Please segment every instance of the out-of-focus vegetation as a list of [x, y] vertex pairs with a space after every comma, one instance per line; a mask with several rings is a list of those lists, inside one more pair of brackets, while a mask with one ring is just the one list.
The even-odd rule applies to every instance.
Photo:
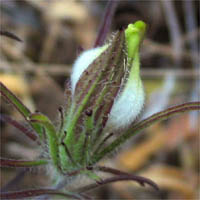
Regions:
[[[71, 67], [79, 52], [80, 47], [87, 49], [93, 45], [104, 10], [106, 1], [74, 1], [70, 0], [55, 1], [15, 0], [10, 1], [2, 0], [0, 4], [1, 14], [0, 22], [2, 30], [6, 30], [14, 33], [22, 39], [22, 44], [4, 37], [0, 37], [0, 80], [12, 91], [32, 110], [38, 110], [46, 114], [56, 122], [58, 106], [64, 102], [65, 98], [63, 97], [65, 80], [69, 78]], [[199, 40], [198, 1], [121, 1], [118, 5], [112, 24], [112, 31], [124, 27], [137, 20], [144, 20], [148, 25], [148, 31], [141, 51], [142, 73], [147, 99], [142, 118], [146, 117], [169, 106], [192, 100], [198, 100], [200, 96], [199, 91], [200, 78], [199, 61]], [[164, 123], [157, 124], [131, 140], [125, 149], [120, 150], [114, 158], [109, 158], [108, 163], [129, 172], [140, 174], [153, 180], [160, 186], [161, 191], [157, 192], [139, 187], [131, 182], [115, 183], [92, 192], [100, 199], [112, 199], [117, 198], [128, 199], [198, 199], [199, 177], [199, 114], [195, 113], [187, 113], [173, 118]], [[17, 130], [6, 124], [1, 124], [1, 157], [28, 159], [38, 157], [36, 146], [28, 140]], [[24, 179], [16, 179], [17, 183], [6, 187], [12, 190], [34, 187], [38, 185], [48, 186], [48, 174], [44, 174], [44, 170], [40, 167], [25, 173]], [[19, 172], [11, 169], [1, 169], [1, 187], [4, 188], [8, 182], [14, 178]], [[19, 114], [10, 106], [6, 102], [1, 100], [1, 111], [10, 115], [15, 118], [20, 119]]]

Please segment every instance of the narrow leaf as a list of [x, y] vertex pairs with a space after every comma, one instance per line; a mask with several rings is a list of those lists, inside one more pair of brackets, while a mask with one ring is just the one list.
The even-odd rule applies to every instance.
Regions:
[[130, 128], [123, 134], [116, 139], [109, 145], [102, 150], [99, 154], [93, 156], [93, 158], [91, 164], [93, 164], [97, 162], [101, 159], [108, 154], [112, 152], [118, 147], [128, 140], [131, 137], [140, 132], [144, 129], [152, 125], [157, 122], [165, 120], [171, 117], [176, 114], [179, 114], [183, 112], [189, 111], [200, 110], [200, 102], [190, 102], [183, 104], [169, 108], [163, 111], [157, 113], [149, 117], [134, 125]]
[[25, 118], [30, 117], [28, 116], [32, 113], [31, 112], [16, 96], [1, 82], [0, 83], [0, 92], [8, 101], [9, 102], [16, 107], [16, 108]]
[[156, 184], [150, 180], [146, 178], [138, 176], [128, 175], [119, 175], [121, 176], [116, 176], [105, 179], [97, 182], [98, 183], [90, 184], [88, 185], [80, 188], [75, 191], [80, 193], [85, 192], [101, 187], [99, 186], [101, 186], [111, 183], [121, 181], [135, 181], [139, 182], [143, 187], [145, 183], [146, 183], [152, 186], [154, 189], [159, 190]]
[[16, 160], [10, 159], [0, 158], [0, 167], [32, 167], [41, 165], [45, 165], [49, 163], [48, 162], [47, 160], [42, 160], [30, 161], [20, 160]]
[[113, 0], [109, 0], [107, 4], [105, 14], [104, 14], [102, 22], [95, 42], [94, 47], [101, 46], [102, 46], [105, 40], [110, 28], [112, 21], [113, 16], [115, 12], [118, 2], [119, 1]]
[[[37, 136], [35, 132], [34, 131], [27, 128], [22, 124], [8, 116], [9, 115], [0, 114], [0, 121], [4, 121], [4, 122], [8, 123], [18, 129], [28, 137], [32, 140], [35, 141], [37, 140]], [[38, 143], [39, 145], [39, 140]]]
[[152, 125], [150, 124], [152, 123], [159, 122], [159, 121], [167, 119], [172, 116], [176, 114], [188, 111], [196, 110], [200, 110], [200, 102], [187, 102], [189, 103], [182, 104], [175, 106], [172, 107], [160, 112], [154, 114], [146, 119], [145, 119], [140, 122], [139, 122], [133, 126], [134, 130], [139, 130], [137, 129], [144, 128]]
[[122, 176], [132, 177], [132, 180], [137, 182], [143, 186], [146, 184], [150, 185], [152, 187], [156, 190], [160, 190], [159, 189], [156, 183], [155, 183], [151, 180], [147, 178], [139, 176], [138, 176], [125, 172], [112, 168], [103, 166], [97, 166], [93, 169], [96, 170], [112, 174], [119, 176], [119, 177]]
[[54, 126], [50, 120], [44, 115], [39, 113], [35, 113], [30, 115], [30, 121], [33, 123], [37, 123], [43, 126], [45, 130], [45, 132], [47, 136], [48, 144], [49, 148], [49, 152], [54, 165], [57, 167], [59, 166], [59, 154], [58, 143], [58, 139], [56, 134], [56, 130]]
[[[3, 97], [5, 97], [7, 101], [13, 105], [23, 116], [25, 119], [26, 120], [30, 123], [28, 120], [28, 118], [31, 113], [31, 111], [16, 97], [1, 81], [0, 84], [0, 93], [1, 93]], [[42, 135], [42, 131], [41, 127], [37, 124], [31, 124], [31, 125], [36, 132], [41, 136]]]

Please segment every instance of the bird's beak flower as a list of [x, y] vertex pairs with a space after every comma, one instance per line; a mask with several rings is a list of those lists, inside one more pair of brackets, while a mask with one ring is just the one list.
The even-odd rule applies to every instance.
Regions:
[[[128, 126], [132, 123], [141, 111], [144, 103], [144, 93], [140, 75], [139, 49], [142, 42], [146, 27], [145, 23], [141, 21], [137, 21], [137, 22], [128, 26], [127, 29], [119, 31], [112, 35], [110, 41], [103, 46], [88, 50], [82, 53], [75, 62], [72, 70], [71, 79], [71, 100], [67, 107], [64, 119], [63, 127], [59, 137], [60, 141], [63, 145], [59, 146], [59, 154], [61, 158], [60, 160], [65, 160], [64, 165], [61, 164], [63, 168], [68, 168], [69, 170], [70, 163], [89, 164], [91, 155], [92, 154], [97, 151], [97, 144], [105, 142], [101, 137]], [[70, 153], [75, 160], [66, 161], [67, 155], [66, 147], [70, 149]]]
[[141, 111], [144, 103], [144, 93], [140, 75], [140, 69], [139, 50], [141, 42], [142, 42], [146, 27], [145, 23], [141, 21], [137, 21], [136, 23], [129, 25], [125, 31], [120, 31], [114, 34], [111, 40], [103, 46], [88, 50], [82, 53], [76, 61], [74, 65], [71, 77], [72, 101], [75, 107], [83, 106], [84, 110], [88, 110], [92, 111], [93, 119], [93, 123], [97, 125], [101, 124], [105, 131], [112, 132], [128, 126], [132, 123]]
[[[32, 161], [21, 161], [17, 160], [0, 158], [0, 167], [31, 167], [41, 165], [49, 165], [52, 170], [52, 179], [56, 189], [39, 189], [9, 192], [0, 193], [1, 199], [18, 199], [32, 197], [45, 194], [60, 195], [70, 198], [76, 199], [89, 198], [83, 193], [102, 185], [113, 182], [123, 180], [130, 180], [135, 181], [143, 186], [147, 184], [158, 190], [158, 186], [152, 181], [146, 178], [134, 175], [111, 168], [97, 165], [98, 162], [128, 140], [132, 136], [156, 122], [167, 119], [171, 116], [182, 112], [196, 110], [200, 110], [200, 102], [190, 102], [172, 107], [157, 113], [133, 125], [131, 125], [142, 109], [144, 102], [144, 93], [140, 75], [140, 64], [139, 51], [145, 32], [146, 27], [145, 23], [141, 21], [137, 22], [128, 26], [125, 30], [117, 32], [113, 35], [109, 42], [99, 47], [83, 52], [76, 61], [73, 67], [71, 78], [71, 87], [67, 87], [66, 91], [68, 95], [65, 112], [60, 106], [59, 110], [61, 119], [57, 128], [48, 117], [39, 112], [32, 113], [15, 95], [0, 82], [0, 92], [22, 115], [32, 128], [32, 132], [15, 120], [5, 115], [0, 115], [0, 120], [7, 122], [20, 130], [32, 140], [37, 142], [44, 150], [44, 159]], [[78, 175], [83, 175], [96, 181], [94, 183], [78, 188], [63, 192], [61, 188], [65, 187], [70, 180], [69, 177], [74, 178], [80, 177]], [[95, 173], [100, 172], [113, 174], [115, 176], [103, 180]], [[10, 33], [0, 31], [0, 34], [14, 39], [19, 41], [18, 37]], [[100, 44], [104, 37], [104, 33], [96, 40], [95, 45]], [[114, 133], [121, 130], [121, 134], [114, 138], [110, 138]], [[110, 1], [108, 8], [108, 12], [111, 5], [114, 5], [114, 1]], [[102, 28], [106, 27], [104, 22]]]

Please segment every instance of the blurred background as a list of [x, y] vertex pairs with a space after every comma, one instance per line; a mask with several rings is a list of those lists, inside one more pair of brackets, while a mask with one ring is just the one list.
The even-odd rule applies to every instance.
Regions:
[[[64, 91], [65, 81], [69, 78], [72, 65], [78, 54], [80, 48], [89, 49], [94, 45], [107, 1], [43, 0], [0, 0], [0, 24], [1, 30], [9, 31], [20, 37], [24, 42], [18, 42], [2, 36], [0, 40], [0, 80], [24, 102], [32, 111], [38, 110], [46, 114], [56, 123], [58, 119], [58, 107], [64, 103], [65, 99]], [[137, 1], [119, 1], [112, 23], [111, 32], [120, 29], [137, 20], [144, 20], [148, 25], [148, 29], [141, 51], [141, 72], [146, 92], [146, 102], [144, 110], [140, 118], [145, 118], [170, 106], [190, 101], [200, 100], [199, 40], [200, 36], [199, 11], [199, 1]], [[147, 187], [145, 188], [131, 182], [120, 182], [102, 187], [90, 193], [99, 199], [199, 199], [199, 112], [191, 112], [176, 116], [164, 122], [152, 126], [133, 138], [118, 152], [107, 160], [104, 164], [132, 173], [150, 178], [158, 184], [161, 190], [157, 192]], [[9, 125], [1, 123], [1, 156], [6, 158], [25, 159], [35, 159], [39, 154], [37, 146], [17, 130]], [[40, 186], [49, 186], [48, 173], [42, 167], [26, 171], [11, 169], [1, 169], [1, 188], [11, 190], [33, 188]], [[1, 112], [8, 114], [19, 121], [22, 119], [18, 112], [9, 104], [1, 99]], [[20, 176], [12, 184], [8, 184], [16, 175]]]

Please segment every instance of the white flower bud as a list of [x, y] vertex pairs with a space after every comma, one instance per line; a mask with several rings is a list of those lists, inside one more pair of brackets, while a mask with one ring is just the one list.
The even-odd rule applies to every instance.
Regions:
[[[112, 90], [111, 86], [110, 88], [105, 94], [104, 98], [108, 97], [105, 95], [113, 95], [114, 101], [110, 101], [111, 109], [107, 110], [105, 114], [107, 117], [105, 123], [104, 131], [109, 132], [116, 131], [125, 128], [131, 124], [136, 118], [140, 113], [143, 107], [144, 103], [144, 92], [142, 82], [140, 76], [140, 69], [139, 48], [143, 38], [146, 26], [144, 22], [139, 21], [134, 24], [130, 24], [125, 31], [125, 38], [124, 43], [120, 47], [116, 46], [122, 57], [116, 54], [118, 57], [117, 59], [125, 59], [125, 62], [122, 60], [120, 62], [116, 61], [117, 65], [116, 66], [112, 64], [111, 66], [107, 68], [109, 74], [112, 67], [112, 71], [114, 66], [115, 70], [120, 71], [122, 79], [118, 79], [117, 85], [113, 85], [113, 87], [118, 87], [117, 93], [110, 90]], [[116, 49], [112, 54], [107, 56], [109, 54], [108, 47], [112, 44], [112, 40], [111, 43], [100, 47], [88, 50], [82, 53], [76, 61], [73, 67], [71, 77], [72, 92], [72, 96], [74, 95], [77, 84], [81, 78], [82, 75], [86, 70], [90, 66], [95, 67], [99, 67], [96, 69], [103, 69], [103, 61], [95, 65], [94, 63], [103, 52], [107, 63], [112, 63], [114, 57]], [[87, 74], [86, 72], [83, 80], [88, 81]], [[111, 76], [111, 80], [116, 81], [112, 77], [112, 73], [107, 77]], [[92, 76], [94, 80], [97, 76]], [[103, 85], [102, 88], [100, 91], [103, 91]], [[101, 95], [100, 92], [96, 95]], [[124, 67], [122, 63], [125, 63]], [[83, 85], [83, 82], [79, 83]], [[106, 83], [110, 85], [110, 82]], [[98, 98], [97, 96], [92, 98]], [[106, 101], [103, 101], [105, 105]], [[91, 65], [93, 62], [93, 66]]]
[[73, 94], [75, 90], [76, 84], [77, 83], [79, 79], [82, 74], [88, 67], [97, 57], [101, 55], [101, 53], [105, 51], [107, 49], [108, 45], [104, 45], [104, 46], [91, 49], [88, 50], [83, 52], [77, 59], [74, 64], [72, 69], [71, 80], [72, 94]]

